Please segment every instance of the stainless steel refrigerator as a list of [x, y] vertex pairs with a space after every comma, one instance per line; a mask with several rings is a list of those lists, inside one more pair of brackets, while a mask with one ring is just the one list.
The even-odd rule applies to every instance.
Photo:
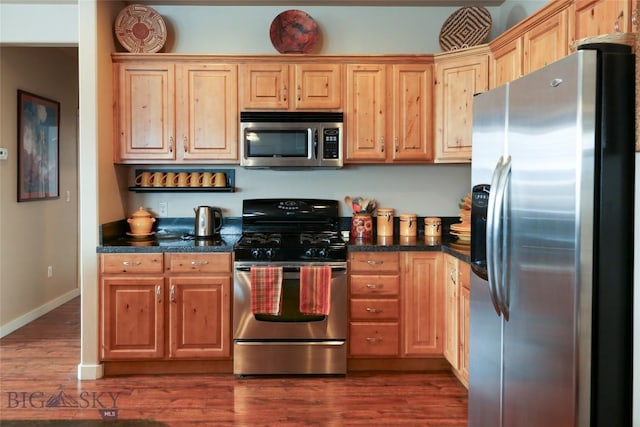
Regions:
[[612, 44], [589, 44], [565, 58], [510, 83], [474, 97], [473, 113], [471, 286], [470, 321], [469, 427], [513, 427], [630, 426], [632, 401], [632, 319], [634, 171], [634, 58], [628, 46]]

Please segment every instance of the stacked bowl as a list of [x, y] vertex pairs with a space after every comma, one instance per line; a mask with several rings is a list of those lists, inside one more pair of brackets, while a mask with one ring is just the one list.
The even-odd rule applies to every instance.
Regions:
[[471, 237], [471, 194], [467, 193], [464, 198], [462, 198], [459, 204], [461, 222], [450, 225], [450, 234], [456, 237], [458, 243], [465, 244], [470, 243]]

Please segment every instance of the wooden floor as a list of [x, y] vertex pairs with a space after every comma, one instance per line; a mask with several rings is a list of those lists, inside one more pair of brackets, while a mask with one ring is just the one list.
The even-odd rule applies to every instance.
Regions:
[[[90, 425], [129, 425], [122, 420], [150, 420], [151, 425], [188, 426], [313, 426], [374, 425], [389, 426], [462, 427], [467, 425], [467, 391], [452, 375], [447, 373], [426, 374], [368, 373], [349, 374], [345, 377], [248, 378], [238, 379], [232, 375], [189, 375], [137, 376], [106, 378], [94, 381], [77, 381], [76, 373], [80, 349], [79, 299], [75, 299], [0, 340], [0, 425], [9, 425], [8, 420], [118, 420], [113, 423], [95, 423]], [[27, 425], [49, 425], [35, 422]]]

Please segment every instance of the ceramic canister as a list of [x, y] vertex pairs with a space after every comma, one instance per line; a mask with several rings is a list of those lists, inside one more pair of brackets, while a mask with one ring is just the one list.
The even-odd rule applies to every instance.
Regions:
[[393, 236], [394, 210], [391, 208], [378, 208], [376, 212], [377, 212], [377, 236]]
[[352, 218], [351, 239], [371, 239], [373, 236], [372, 223], [373, 223], [371, 214], [367, 213], [354, 213]]
[[441, 219], [436, 217], [428, 217], [424, 219], [424, 235], [431, 237], [437, 237], [441, 236]]
[[400, 236], [417, 236], [417, 214], [406, 213], [400, 215], [399, 223], [400, 225]]

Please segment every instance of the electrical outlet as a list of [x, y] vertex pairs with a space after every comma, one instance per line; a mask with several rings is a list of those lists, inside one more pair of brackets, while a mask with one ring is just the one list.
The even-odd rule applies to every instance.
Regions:
[[8, 149], [6, 148], [0, 148], [0, 160], [7, 160], [8, 158]]
[[47, 267], [47, 276], [48, 278], [52, 278], [53, 276], [53, 265], [52, 267], [51, 265]]
[[158, 211], [159, 216], [166, 217], [168, 214], [168, 202], [164, 201], [163, 202], [159, 202], [159, 206]]

